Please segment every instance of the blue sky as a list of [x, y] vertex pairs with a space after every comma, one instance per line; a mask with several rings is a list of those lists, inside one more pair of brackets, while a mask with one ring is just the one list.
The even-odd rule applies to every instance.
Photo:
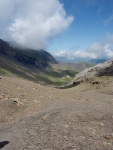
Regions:
[[[100, 44], [100, 45], [102, 48], [109, 44], [109, 48], [112, 52], [113, 36], [113, 0], [61, 0], [68, 15], [72, 15], [74, 18], [74, 20], [68, 29], [57, 37], [57, 38], [54, 39], [52, 43], [50, 43], [49, 48], [52, 53], [56, 52], [56, 50], [59, 57], [60, 55], [60, 53], [58, 52], [64, 51], [64, 57], [65, 57], [69, 54], [67, 53], [72, 53], [78, 50], [87, 51], [93, 45]], [[103, 56], [98, 56], [98, 54], [97, 53], [97, 58]], [[62, 54], [61, 56], [63, 56], [63, 52]], [[112, 57], [113, 57], [112, 53], [111, 56]]]
[[0, 0], [0, 38], [9, 41], [15, 41], [19, 44], [36, 50], [43, 49], [47, 50], [51, 53], [56, 57], [62, 57], [66, 58], [70, 60], [82, 59], [86, 59], [113, 58], [113, 0], [4, 0]]

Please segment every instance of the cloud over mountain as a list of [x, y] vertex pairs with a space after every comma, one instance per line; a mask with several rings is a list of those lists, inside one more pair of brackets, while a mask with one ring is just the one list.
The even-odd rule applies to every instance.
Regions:
[[46, 48], [47, 45], [49, 40], [50, 40], [69, 27], [73, 20], [73, 16], [67, 16], [66, 12], [63, 6], [60, 2], [59, 0], [2, 0], [4, 1], [0, 1], [0, 30], [1, 36], [0, 38], [2, 38], [6, 40], [10, 40], [15, 41], [21, 45], [36, 49], [41, 49]]
[[83, 58], [88, 59], [99, 59], [104, 58], [108, 59], [113, 58], [113, 49], [111, 44], [105, 43], [107, 44], [97, 43], [93, 43], [88, 49], [84, 51], [85, 50], [80, 50], [70, 52], [72, 51], [70, 51], [62, 50], [54, 54], [54, 56], [59, 57], [64, 57], [71, 60], [78, 58], [80, 58], [81, 60], [81, 58], [85, 59]]

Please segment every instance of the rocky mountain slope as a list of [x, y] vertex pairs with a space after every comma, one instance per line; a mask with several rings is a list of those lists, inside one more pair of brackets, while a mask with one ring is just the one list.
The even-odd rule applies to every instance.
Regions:
[[24, 48], [14, 47], [9, 44], [9, 43], [4, 41], [0, 39], [0, 55], [3, 57], [7, 57], [11, 59], [15, 59], [14, 60], [19, 62], [25, 65], [31, 65], [36, 67], [43, 68], [47, 67], [49, 64], [50, 63], [57, 63], [57, 62], [53, 56], [49, 53], [43, 50], [38, 50], [38, 51], [30, 49]]
[[89, 82], [91, 81], [93, 77], [98, 76], [96, 77], [107, 76], [113, 76], [113, 59], [109, 60], [103, 63], [101, 63], [93, 67], [88, 68], [82, 71], [76, 75], [73, 81], [65, 86], [59, 87], [62, 88], [66, 88], [75, 86], [81, 83], [82, 82]]
[[104, 76], [113, 76], [113, 59], [111, 60], [109, 60], [103, 63], [101, 63], [93, 67], [86, 69], [83, 71], [79, 73], [75, 76], [74, 82], [78, 81], [82, 81], [87, 80], [92, 77], [95, 76], [99, 76], [97, 77]]
[[89, 62], [80, 62], [78, 63], [66, 63], [66, 65], [70, 66], [70, 67], [79, 71], [79, 72], [84, 70], [85, 69], [89, 68], [90, 67], [95, 66]]
[[22, 78], [44, 84], [51, 85], [60, 85], [69, 82], [74, 77], [77, 72], [75, 69], [72, 69], [66, 65], [62, 67], [55, 59], [51, 54], [43, 50], [37, 50], [39, 51], [28, 49], [26, 49], [21, 46], [14, 43], [13, 44], [11, 47], [12, 43], [9, 43], [2, 40], [0, 40], [0, 75], [14, 76], [18, 77], [22, 77]]

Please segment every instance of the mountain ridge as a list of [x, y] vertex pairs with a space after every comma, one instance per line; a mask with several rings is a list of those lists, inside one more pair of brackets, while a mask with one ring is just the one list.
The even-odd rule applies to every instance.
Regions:
[[77, 72], [76, 70], [72, 69], [66, 65], [63, 67], [60, 65], [52, 55], [44, 50], [39, 50], [37, 51], [35, 50], [11, 46], [9, 42], [6, 42], [2, 40], [0, 40], [0, 75], [3, 75], [17, 77], [21, 77], [25, 79], [40, 83], [46, 85], [60, 85], [70, 81], [74, 77]]
[[55, 58], [49, 53], [44, 50], [38, 50], [38, 51], [31, 49], [27, 48], [26, 50], [26, 48], [14, 47], [9, 44], [9, 43], [4, 41], [0, 39], [0, 53], [1, 55], [15, 60], [24, 64], [25, 65], [32, 65], [43, 68], [47, 67], [49, 64], [50, 63], [56, 64], [57, 62]]

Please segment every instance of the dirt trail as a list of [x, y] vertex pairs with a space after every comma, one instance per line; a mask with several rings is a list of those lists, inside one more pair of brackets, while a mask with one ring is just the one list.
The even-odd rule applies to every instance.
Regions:
[[0, 82], [0, 149], [7, 150], [113, 150], [113, 78], [110, 77], [105, 81], [101, 84], [97, 85], [93, 85], [89, 83], [83, 83], [76, 87], [68, 89], [56, 89], [52, 87], [48, 87], [25, 80], [17, 78], [1, 77]]

